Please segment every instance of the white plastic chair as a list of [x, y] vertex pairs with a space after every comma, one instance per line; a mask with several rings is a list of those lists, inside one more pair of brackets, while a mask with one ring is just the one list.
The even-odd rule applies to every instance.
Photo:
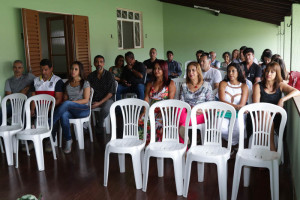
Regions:
[[[2, 137], [4, 141], [7, 160], [8, 165], [13, 165], [13, 153], [15, 149], [13, 149], [13, 147], [15, 143], [14, 136], [15, 134], [23, 129], [23, 123], [22, 115], [24, 102], [25, 102], [27, 98], [24, 94], [20, 93], [16, 93], [4, 97], [1, 104], [2, 108], [2, 124], [0, 127], [0, 137]], [[11, 125], [7, 125], [7, 111], [6, 109], [7, 101], [10, 101], [11, 106], [12, 110], [12, 118]]]
[[[183, 194], [184, 197], [187, 197], [190, 179], [191, 167], [193, 161], [197, 161], [198, 171], [198, 182], [203, 182], [204, 176], [204, 163], [214, 163], [217, 165], [218, 179], [220, 200], [227, 200], [227, 162], [230, 157], [232, 138], [233, 125], [234, 125], [236, 116], [236, 112], [234, 108], [230, 105], [222, 102], [212, 101], [199, 104], [194, 107], [191, 112], [192, 128], [192, 141], [191, 148], [188, 150], [186, 163]], [[197, 145], [197, 126], [196, 111], [201, 110], [204, 115], [205, 122], [204, 127], [203, 139], [202, 145]], [[229, 128], [228, 141], [227, 147], [222, 147], [222, 123], [226, 112], [230, 112], [231, 116]]]
[[[111, 118], [110, 120], [110, 115], [109, 115], [104, 119], [103, 124], [104, 128], [105, 127], [106, 134], [110, 134], [111, 127], [110, 124]], [[101, 108], [99, 107], [92, 109], [92, 117], [94, 128], [96, 125], [96, 119], [95, 112], [100, 112]], [[115, 81], [116, 87], [116, 88], [115, 92], [117, 93], [118, 83], [119, 82]], [[115, 96], [115, 102], [116, 100], [116, 94]]]
[[[106, 187], [108, 182], [109, 162], [109, 157], [110, 153], [118, 153], [120, 170], [120, 174], [125, 172], [125, 154], [129, 154], [132, 156], [132, 160], [134, 172], [135, 181], [137, 190], [142, 188], [142, 174], [141, 163], [143, 156], [143, 152], [145, 145], [147, 133], [147, 126], [149, 107], [148, 103], [144, 101], [137, 99], [124, 99], [113, 103], [110, 109], [111, 122], [112, 126], [112, 135], [111, 140], [106, 146], [105, 154], [104, 173], [104, 186]], [[117, 130], [116, 121], [116, 116], [115, 112], [117, 106], [122, 110], [123, 124], [123, 139], [116, 139], [116, 128]], [[145, 109], [144, 126], [144, 136], [143, 140], [139, 140], [138, 127], [138, 122], [140, 114], [143, 108]]]
[[[248, 105], [244, 106], [238, 113], [238, 118], [240, 134], [239, 141], [239, 148], [236, 157], [232, 190], [232, 200], [237, 199], [238, 190], [242, 167], [244, 166], [244, 185], [245, 187], [249, 186], [250, 167], [268, 168], [270, 173], [270, 181], [271, 195], [272, 199], [279, 200], [279, 169], [280, 159], [282, 151], [283, 141], [283, 134], [287, 119], [287, 115], [285, 110], [279, 106], [267, 103], [255, 103]], [[279, 131], [278, 148], [276, 152], [270, 150], [270, 137], [272, 124], [276, 113], [281, 115], [281, 119]], [[253, 139], [251, 144], [251, 148], [245, 149], [244, 146], [244, 115], [247, 111], [250, 114], [252, 122], [253, 132]]]
[[[55, 102], [55, 98], [49, 95], [43, 94], [40, 95], [36, 95], [29, 98], [25, 103], [25, 105], [26, 125], [25, 129], [15, 134], [16, 140], [16, 168], [18, 168], [18, 156], [19, 140], [32, 140], [34, 145], [39, 172], [44, 170], [43, 140], [45, 138], [50, 138], [53, 156], [56, 161], [56, 154], [53, 140], [51, 134], [53, 126], [53, 117]], [[36, 122], [35, 129], [32, 129], [31, 124], [31, 115], [30, 104], [33, 102], [35, 105], [35, 110]], [[49, 110], [50, 112], [50, 126], [48, 120], [49, 116]]]
[[[78, 139], [79, 149], [84, 149], [84, 138], [83, 125], [84, 123], [88, 123], [89, 132], [90, 136], [90, 141], [93, 142], [93, 136], [90, 119], [91, 115], [91, 109], [88, 116], [83, 118], [69, 119], [69, 123], [72, 124], [74, 124], [74, 130], [76, 138], [77, 141]], [[93, 96], [94, 92], [93, 88], [91, 88], [90, 92], [89, 107], [91, 108], [92, 101]], [[60, 147], [62, 147], [62, 129], [60, 125], [60, 132], [59, 130], [60, 138]]]
[[[185, 154], [187, 146], [188, 136], [188, 124], [190, 120], [190, 116], [191, 110], [190, 105], [182, 101], [176, 100], [163, 100], [165, 101], [160, 101], [152, 105], [149, 112], [151, 128], [151, 137], [150, 142], [145, 151], [144, 164], [143, 169], [144, 167], [143, 191], [146, 192], [147, 186], [149, 166], [149, 157], [157, 157], [158, 176], [163, 177], [164, 162], [164, 158], [171, 158], [173, 161], [177, 194], [178, 196], [182, 195], [183, 183], [183, 176], [185, 161]], [[155, 139], [156, 132], [155, 121], [155, 117], [154, 113], [156, 108], [160, 109], [163, 121], [163, 133], [161, 142], [156, 142]], [[179, 143], [179, 120], [183, 109], [187, 109], [187, 115], [185, 123], [185, 133], [184, 144]]]
[[184, 78], [175, 78], [171, 80], [175, 81], [174, 82], [176, 87], [176, 91], [174, 99], [178, 99], [180, 98], [179, 94], [180, 96], [180, 88], [182, 84], [186, 82], [186, 79]]

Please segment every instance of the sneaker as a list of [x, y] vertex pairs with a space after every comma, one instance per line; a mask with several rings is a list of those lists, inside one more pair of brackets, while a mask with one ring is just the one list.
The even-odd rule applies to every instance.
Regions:
[[64, 150], [64, 153], [69, 154], [71, 152], [72, 146], [72, 141], [73, 143], [72, 139], [67, 141], [66, 142]]
[[52, 149], [50, 140], [48, 140], [47, 142], [46, 140], [45, 147], [45, 151], [48, 152], [52, 152]]

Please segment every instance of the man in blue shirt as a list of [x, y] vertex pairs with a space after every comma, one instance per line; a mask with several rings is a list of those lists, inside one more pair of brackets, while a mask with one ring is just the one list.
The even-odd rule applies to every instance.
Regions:
[[177, 61], [173, 60], [173, 52], [171, 51], [167, 51], [167, 56], [168, 60], [167, 58], [168, 68], [168, 76], [171, 78], [175, 78], [179, 77], [182, 73], [181, 67], [180, 65]]

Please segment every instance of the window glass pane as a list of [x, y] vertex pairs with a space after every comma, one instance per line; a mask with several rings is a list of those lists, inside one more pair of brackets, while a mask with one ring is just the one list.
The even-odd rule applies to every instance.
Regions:
[[136, 46], [141, 46], [140, 41], [140, 26], [139, 22], [136, 22], [135, 25], [135, 42]]
[[122, 11], [122, 18], [127, 19], [127, 11]]
[[120, 18], [121, 16], [121, 10], [117, 10], [117, 17]]
[[51, 38], [52, 44], [52, 54], [63, 54], [67, 53], [65, 51], [65, 38]]
[[123, 35], [123, 48], [126, 49], [134, 48], [134, 44], [133, 31], [133, 22], [127, 22], [123, 21], [122, 23]]
[[54, 59], [52, 60], [54, 68], [52, 69], [54, 69], [54, 73], [57, 74], [67, 74], [67, 67], [66, 56], [53, 56], [52, 58]]
[[133, 12], [129, 12], [128, 14], [128, 18], [131, 19], [133, 19]]
[[140, 17], [139, 13], [135, 13], [134, 16], [135, 14], [135, 20], [139, 20], [140, 18]]
[[122, 36], [121, 29], [122, 31], [121, 26], [121, 21], [118, 20], [117, 24], [118, 38], [118, 47], [121, 48], [122, 48]]
[[51, 28], [50, 26], [51, 32], [51, 37], [59, 37], [64, 36], [64, 24], [63, 20], [52, 20], [50, 24]]

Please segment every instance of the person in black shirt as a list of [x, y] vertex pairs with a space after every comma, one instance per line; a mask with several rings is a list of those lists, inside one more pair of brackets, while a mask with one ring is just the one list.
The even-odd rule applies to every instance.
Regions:
[[96, 68], [96, 70], [89, 74], [87, 78], [89, 82], [91, 87], [94, 89], [94, 93], [92, 102], [92, 109], [99, 107], [101, 108], [100, 112], [99, 113], [100, 119], [100, 123], [99, 124], [103, 125], [103, 120], [108, 116], [110, 108], [113, 102], [116, 89], [115, 80], [112, 74], [108, 71], [104, 69], [105, 61], [104, 57], [100, 55], [96, 55], [94, 59], [94, 65]]
[[125, 55], [125, 59], [127, 64], [124, 68], [122, 73], [121, 76], [120, 85], [119, 83], [117, 92], [116, 96], [116, 99], [119, 100], [121, 99], [121, 94], [131, 92], [136, 93], [139, 99], [143, 100], [144, 98], [144, 90], [145, 86], [144, 85], [145, 73], [146, 69], [143, 63], [139, 62], [134, 58], [134, 54], [131, 52], [127, 52]]
[[244, 58], [245, 56], [245, 61], [240, 64], [243, 64], [245, 67], [245, 74], [246, 78], [252, 82], [254, 84], [260, 81], [261, 80], [262, 72], [261, 67], [254, 63], [254, 50], [251, 48], [246, 48], [243, 52]]
[[145, 60], [143, 63], [147, 68], [147, 78], [146, 82], [152, 81], [152, 73], [154, 66], [157, 61], [157, 50], [155, 48], [151, 48], [149, 52], [150, 59]]

